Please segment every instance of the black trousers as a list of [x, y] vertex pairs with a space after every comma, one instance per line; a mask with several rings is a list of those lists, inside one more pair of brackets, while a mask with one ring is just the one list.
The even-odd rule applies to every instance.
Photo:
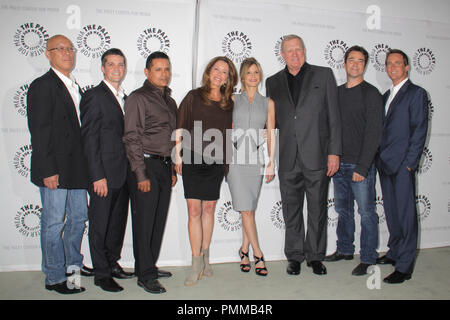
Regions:
[[132, 210], [132, 220], [135, 263], [135, 270], [138, 280], [144, 281], [157, 278], [157, 269], [156, 265], [159, 255], [166, 222], [172, 189], [172, 164], [158, 159], [145, 158], [146, 172], [150, 180], [150, 192], [142, 192], [137, 189], [137, 183], [135, 179], [132, 185], [132, 196], [135, 202], [135, 210]]
[[[285, 254], [288, 260], [294, 260], [300, 262], [306, 259], [308, 261], [321, 261], [325, 258], [327, 239], [327, 205], [329, 178], [326, 174], [327, 169], [315, 170], [310, 170], [304, 167], [297, 157], [295, 168], [291, 171], [287, 172], [279, 172], [280, 188], [282, 203], [282, 210], [286, 228], [285, 237]], [[307, 219], [306, 238], [305, 235], [305, 225], [303, 215], [303, 209], [305, 194], [307, 201]]]
[[100, 197], [94, 192], [92, 184], [88, 189], [90, 197], [88, 212], [89, 224], [89, 242], [91, 258], [95, 272], [95, 278], [98, 279], [107, 277], [111, 277], [111, 269], [120, 259], [126, 227], [127, 221], [129, 201], [129, 192], [127, 184], [119, 188], [108, 188], [108, 193], [106, 197]]

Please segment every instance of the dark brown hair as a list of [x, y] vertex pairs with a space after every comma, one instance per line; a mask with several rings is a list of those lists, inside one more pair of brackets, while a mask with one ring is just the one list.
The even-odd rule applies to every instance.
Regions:
[[231, 98], [238, 79], [237, 72], [233, 62], [225, 56], [219, 56], [212, 59], [208, 64], [203, 74], [202, 81], [202, 85], [200, 89], [200, 95], [205, 104], [211, 104], [209, 97], [210, 89], [210, 73], [212, 68], [216, 62], [221, 61], [227, 63], [228, 67], [228, 78], [225, 84], [221, 86], [220, 90], [222, 97], [220, 103], [220, 107], [225, 110], [230, 108], [233, 104]]
[[361, 46], [356, 45], [351, 47], [345, 52], [344, 58], [344, 62], [346, 63], [349, 55], [351, 52], [356, 51], [362, 53], [364, 57], [364, 67], [365, 65], [366, 67], [369, 56], [367, 51]]
[[407, 55], [402, 50], [396, 49], [389, 49], [389, 50], [386, 55], [385, 65], [386, 63], [387, 65], [387, 60], [389, 56], [389, 55], [394, 54], [400, 54], [402, 56], [405, 67], [409, 65], [409, 59]]

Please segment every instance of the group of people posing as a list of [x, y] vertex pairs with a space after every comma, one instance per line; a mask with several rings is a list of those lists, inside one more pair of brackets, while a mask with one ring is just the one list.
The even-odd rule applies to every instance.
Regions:
[[[124, 290], [115, 279], [137, 278], [137, 284], [147, 292], [162, 293], [166, 291], [158, 279], [170, 277], [171, 273], [157, 267], [169, 206], [172, 188], [181, 176], [188, 210], [188, 232], [192, 255], [192, 267], [185, 281], [186, 286], [193, 286], [204, 276], [213, 276], [209, 253], [214, 225], [214, 211], [224, 177], [229, 186], [234, 210], [242, 213], [242, 246], [236, 248], [242, 273], [252, 269], [249, 253], [252, 248], [255, 274], [266, 277], [269, 273], [258, 241], [255, 213], [262, 184], [273, 180], [277, 163], [284, 222], [286, 227], [284, 252], [288, 261], [286, 273], [298, 276], [304, 259], [315, 274], [322, 275], [328, 273], [322, 261], [351, 260], [354, 254], [354, 200], [361, 218], [361, 262], [351, 273], [364, 276], [370, 266], [378, 263], [395, 265], [395, 271], [383, 280], [387, 283], [400, 283], [411, 278], [417, 247], [418, 225], [415, 204], [415, 175], [427, 135], [428, 112], [426, 91], [408, 80], [409, 63], [407, 55], [400, 50], [389, 50], [386, 59], [386, 70], [393, 87], [383, 95], [363, 78], [369, 54], [362, 46], [352, 46], [345, 54], [346, 83], [338, 87], [331, 69], [306, 63], [306, 47], [299, 35], [284, 36], [280, 50], [287, 67], [266, 79], [266, 97], [257, 91], [263, 78], [261, 65], [252, 57], [241, 62], [239, 75], [232, 61], [224, 56], [214, 57], [204, 69], [201, 87], [189, 91], [178, 108], [170, 90], [171, 66], [169, 55], [156, 51], [148, 56], [144, 70], [146, 78], [142, 86], [127, 96], [121, 86], [127, 67], [126, 57], [120, 49], [109, 49], [101, 56], [101, 68], [104, 78], [97, 86], [83, 93], [71, 73], [74, 68], [76, 51], [71, 41], [62, 34], [48, 39], [45, 53], [51, 67], [48, 72], [31, 83], [27, 96], [28, 123], [33, 150], [31, 162], [31, 180], [40, 190], [42, 204], [41, 227], [42, 269], [45, 274], [45, 288], [63, 294], [82, 293], [86, 288], [72, 284], [68, 278], [73, 273], [94, 277], [94, 283], [105, 291], [118, 292]], [[388, 253], [378, 258], [378, 216], [375, 210], [375, 166], [379, 173], [389, 234]], [[331, 256], [325, 256], [327, 243], [327, 202], [330, 177], [334, 180], [335, 209], [338, 214], [337, 249]], [[127, 272], [119, 265], [130, 201], [131, 207], [135, 271]], [[82, 237], [87, 219], [89, 223], [89, 245], [93, 268], [85, 267], [81, 251]], [[307, 201], [307, 222], [303, 221], [303, 207], [305, 196]], [[241, 93], [234, 93], [239, 77], [241, 82]]]

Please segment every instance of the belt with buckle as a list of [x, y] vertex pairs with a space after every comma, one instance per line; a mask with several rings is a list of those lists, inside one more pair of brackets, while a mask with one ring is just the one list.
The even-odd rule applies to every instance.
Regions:
[[147, 158], [153, 159], [160, 160], [167, 164], [171, 163], [171, 157], [169, 156], [164, 156], [149, 154], [144, 154], [144, 157]]

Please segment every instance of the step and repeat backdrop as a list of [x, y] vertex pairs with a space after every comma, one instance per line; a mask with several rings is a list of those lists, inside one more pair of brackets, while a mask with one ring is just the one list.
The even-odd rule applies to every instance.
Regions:
[[[94, 1], [0, 1], [0, 18], [3, 22], [0, 35], [3, 44], [1, 64], [2, 73], [0, 91], [1, 110], [0, 117], [0, 185], [2, 212], [0, 216], [0, 271], [17, 270], [39, 270], [41, 262], [40, 239], [40, 224], [41, 204], [38, 189], [30, 181], [30, 156], [32, 152], [26, 118], [26, 95], [30, 83], [50, 68], [44, 53], [46, 40], [57, 33], [67, 35], [78, 50], [74, 76], [84, 89], [97, 85], [102, 79], [100, 56], [106, 49], [118, 47], [127, 55], [128, 69], [123, 86], [127, 94], [141, 86], [144, 80], [145, 59], [152, 51], [165, 51], [171, 58], [173, 71], [171, 85], [174, 99], [179, 103], [190, 89], [199, 86], [205, 66], [212, 57], [224, 55], [232, 59], [238, 69], [245, 58], [253, 56], [261, 63], [265, 79], [285, 66], [280, 53], [281, 37], [286, 34], [299, 34], [305, 42], [308, 63], [332, 67], [338, 85], [344, 84], [343, 53], [354, 44], [365, 46], [370, 55], [364, 78], [383, 93], [392, 85], [384, 70], [385, 55], [389, 48], [400, 48], [410, 56], [410, 79], [429, 92], [429, 133], [417, 177], [417, 206], [420, 229], [419, 248], [428, 248], [450, 245], [450, 111], [449, 107], [450, 83], [448, 79], [450, 42], [450, 24], [396, 17], [395, 12], [384, 13], [382, 6], [370, 6], [358, 12], [343, 6], [342, 10], [316, 9], [272, 1], [188, 0], [158, 1], [131, 0], [122, 3], [102, 0]], [[261, 247], [267, 260], [284, 260], [284, 225], [278, 179], [262, 187], [256, 218]], [[159, 262], [160, 266], [190, 264], [191, 256], [187, 230], [187, 210], [181, 178], [174, 188]], [[224, 182], [216, 209], [214, 233], [211, 245], [211, 261], [216, 262], [238, 261], [237, 253], [242, 237], [241, 215], [233, 210], [228, 185]], [[387, 251], [388, 231], [384, 214], [382, 193], [377, 181], [376, 207], [379, 218], [379, 251]], [[328, 202], [328, 253], [335, 251], [337, 216], [334, 210], [333, 185], [331, 181]], [[129, 217], [121, 262], [123, 266], [134, 267], [131, 221]], [[90, 265], [87, 222], [82, 248], [86, 264]], [[360, 217], [355, 214], [356, 223], [355, 246], [359, 252]], [[266, 94], [263, 82], [259, 92]]]

